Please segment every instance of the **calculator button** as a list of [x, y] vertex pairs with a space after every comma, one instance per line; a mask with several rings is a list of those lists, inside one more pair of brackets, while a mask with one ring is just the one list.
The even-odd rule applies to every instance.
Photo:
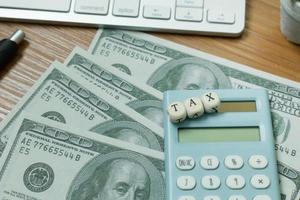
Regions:
[[191, 196], [182, 196], [177, 199], [179, 200], [196, 200], [195, 197]]
[[192, 157], [184, 156], [180, 156], [182, 157], [178, 157], [176, 161], [176, 165], [178, 169], [183, 170], [190, 170], [194, 168], [195, 164], [195, 162], [193, 158]]
[[212, 196], [205, 196], [203, 200], [221, 200], [219, 196], [214, 196], [216, 195]]
[[203, 187], [206, 189], [215, 189], [219, 188], [221, 183], [219, 177], [212, 175], [207, 175], [209, 176], [205, 176], [202, 178], [202, 182], [201, 182]]
[[258, 195], [254, 197], [253, 200], [272, 200], [270, 196], [266, 195]]
[[242, 195], [233, 195], [231, 196], [230, 196], [228, 200], [248, 200]]
[[121, 0], [114, 0], [113, 15], [117, 16], [130, 17], [138, 17], [140, 2], [140, 0], [125, 0], [127, 1]]
[[205, 156], [201, 158], [200, 165], [203, 167], [201, 168], [208, 169], [214, 169], [218, 168], [219, 164], [219, 159], [218, 161], [217, 157], [213, 156]]
[[144, 12], [143, 14], [144, 18], [159, 19], [165, 19], [165, 20], [170, 18], [171, 14], [171, 9], [170, 7], [160, 6], [149, 5], [145, 5], [144, 8]]
[[234, 189], [240, 189], [244, 187], [245, 185], [245, 180], [243, 176], [239, 175], [232, 175], [228, 176], [226, 180], [226, 184], [229, 188]]
[[180, 176], [177, 180], [177, 185], [179, 189], [185, 190], [189, 190], [193, 189], [196, 185], [196, 181], [194, 177], [190, 176]]
[[176, 12], [175, 19], [178, 20], [183, 21], [200, 22], [203, 20], [203, 9], [201, 8], [192, 8], [182, 7], [178, 7], [176, 8]]
[[251, 185], [255, 188], [260, 189], [264, 189], [268, 187], [269, 187], [270, 183], [270, 182], [269, 178], [265, 175], [254, 175], [251, 179]]
[[249, 160], [249, 164], [252, 168], [259, 169], [264, 169], [268, 164], [268, 162], [265, 156], [261, 155], [254, 155], [252, 156], [251, 156]]
[[217, 10], [209, 10], [207, 14], [207, 18], [208, 22], [214, 23], [227, 24], [234, 24], [235, 22], [235, 13], [227, 11]]
[[242, 158], [243, 157], [241, 157], [237, 155], [230, 155], [226, 157], [225, 160], [225, 166], [230, 169], [239, 169], [243, 166], [244, 162]]

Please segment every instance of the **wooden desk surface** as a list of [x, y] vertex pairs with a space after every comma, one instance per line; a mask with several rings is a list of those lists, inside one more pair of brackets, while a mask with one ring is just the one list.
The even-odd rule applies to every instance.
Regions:
[[[272, 1], [266, 0], [247, 0], [247, 16], [246, 29], [242, 36], [238, 38], [228, 38], [166, 34], [153, 34], [155, 35], [197, 49], [219, 56], [271, 73], [296, 81], [300, 82], [300, 46], [288, 42], [282, 35], [280, 31], [280, 9], [279, 0]], [[0, 70], [0, 122], [5, 116], [29, 89], [52, 62], [56, 59], [63, 62], [75, 46], [79, 46], [83, 48], [87, 49], [93, 37], [96, 32], [96, 28], [87, 28], [60, 26], [29, 24], [22, 23], [0, 22], [0, 38], [7, 37], [18, 28], [23, 29], [26, 33], [26, 41], [22, 44], [21, 49], [22, 55], [16, 59], [10, 66]]]

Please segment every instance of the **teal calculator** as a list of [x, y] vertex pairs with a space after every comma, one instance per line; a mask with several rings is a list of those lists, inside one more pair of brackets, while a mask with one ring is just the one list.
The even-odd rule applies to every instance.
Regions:
[[[220, 108], [217, 113], [209, 114], [205, 114], [196, 119], [187, 119], [180, 123], [172, 123], [169, 119], [168, 112], [164, 111], [165, 148], [166, 162], [166, 176], [167, 200], [280, 200], [279, 183], [273, 137], [268, 96], [266, 90], [260, 89], [250, 89], [248, 90], [212, 90], [220, 96], [221, 104]], [[188, 98], [194, 97], [198, 97], [209, 91], [203, 90], [190, 90], [186, 91], [168, 91], [164, 93], [164, 109], [173, 102], [183, 101]]]

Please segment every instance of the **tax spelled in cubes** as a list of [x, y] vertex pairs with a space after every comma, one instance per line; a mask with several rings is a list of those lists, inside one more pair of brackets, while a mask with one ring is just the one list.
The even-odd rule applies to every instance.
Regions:
[[181, 102], [175, 102], [171, 103], [168, 107], [168, 110], [170, 121], [174, 123], [179, 123], [185, 120], [187, 115], [186, 109], [184, 104]]
[[209, 113], [213, 113], [218, 112], [219, 106], [220, 108], [221, 101], [218, 95], [216, 94], [218, 93], [212, 92], [208, 92], [204, 94], [201, 98], [205, 111], [205, 112]]
[[201, 99], [197, 97], [193, 97], [185, 100], [184, 103], [186, 109], [187, 115], [190, 118], [197, 118], [204, 114], [204, 108]]

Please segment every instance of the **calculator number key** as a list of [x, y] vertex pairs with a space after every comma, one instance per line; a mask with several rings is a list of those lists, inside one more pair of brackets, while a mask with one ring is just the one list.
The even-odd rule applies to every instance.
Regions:
[[184, 156], [180, 156], [182, 157], [178, 157], [176, 161], [176, 165], [178, 169], [183, 170], [190, 170], [194, 168], [195, 164], [195, 162], [193, 158], [192, 157]]
[[252, 156], [251, 156], [249, 160], [249, 164], [252, 168], [257, 169], [262, 169], [266, 168], [266, 167], [268, 164], [268, 162], [265, 156], [261, 155], [254, 155]]
[[219, 196], [214, 196], [216, 195], [212, 196], [205, 196], [203, 200], [221, 200]]
[[230, 155], [226, 157], [224, 162], [225, 166], [229, 169], [238, 169], [242, 168], [242, 167], [244, 163], [243, 159], [240, 156], [236, 155]]
[[250, 180], [252, 186], [255, 188], [260, 189], [264, 189], [268, 187], [269, 187], [270, 183], [270, 179], [265, 175], [255, 175], [251, 178], [251, 182]]
[[196, 185], [196, 181], [194, 177], [190, 176], [180, 176], [177, 180], [177, 185], [179, 189], [184, 190], [189, 190], [193, 189]]
[[244, 197], [246, 196], [240, 195], [233, 195], [231, 196], [230, 196], [228, 200], [248, 200]]
[[179, 200], [196, 200], [195, 197], [191, 196], [182, 196], [177, 199]]
[[218, 168], [219, 164], [219, 161], [217, 157], [215, 156], [205, 156], [201, 158], [200, 164], [202, 168], [210, 170]]
[[203, 177], [201, 182], [203, 187], [206, 189], [212, 190], [215, 189], [219, 188], [221, 183], [219, 177], [212, 175], [208, 175]]
[[258, 195], [254, 197], [253, 200], [272, 200], [270, 196], [266, 195]]
[[245, 185], [245, 180], [243, 176], [239, 175], [232, 175], [228, 176], [226, 180], [226, 184], [229, 188], [234, 189], [240, 189], [244, 187]]

